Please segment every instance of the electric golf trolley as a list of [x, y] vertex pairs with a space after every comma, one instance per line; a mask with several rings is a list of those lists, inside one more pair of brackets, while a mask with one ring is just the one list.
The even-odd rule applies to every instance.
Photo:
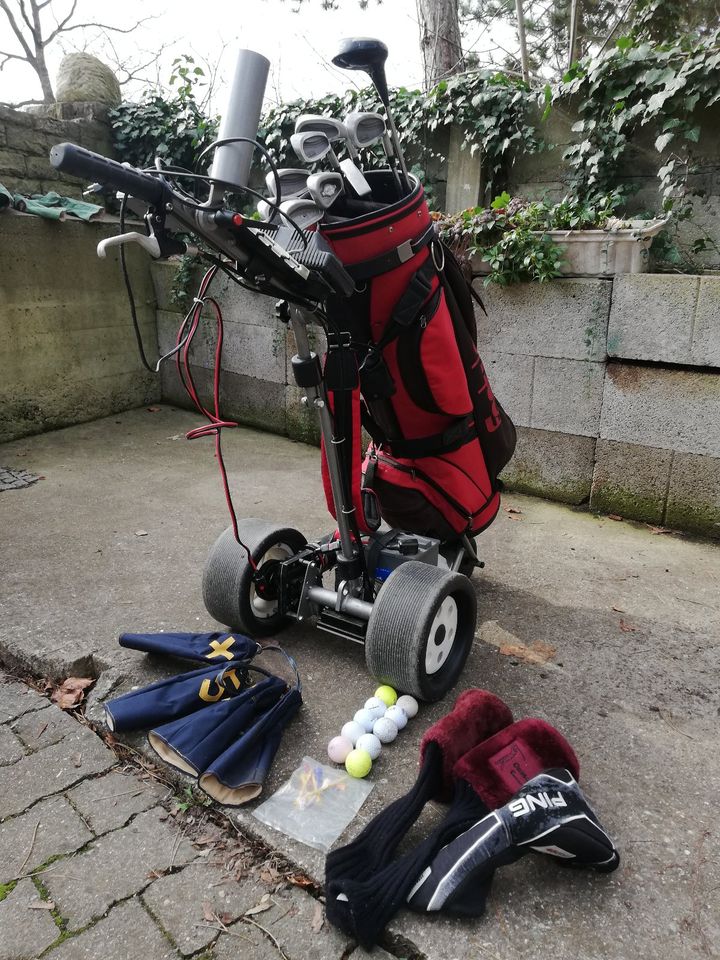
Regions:
[[[498, 474], [514, 451], [515, 429], [493, 396], [477, 351], [472, 292], [452, 255], [437, 238], [420, 183], [407, 170], [391, 116], [384, 70], [387, 48], [377, 39], [346, 40], [335, 61], [339, 66], [368, 72], [384, 104], [387, 122], [378, 114], [351, 114], [344, 124], [328, 117], [300, 117], [292, 141], [297, 155], [309, 164], [328, 158], [335, 171], [311, 174], [299, 169], [279, 170], [256, 138], [269, 62], [252, 50], [239, 53], [229, 106], [216, 140], [209, 177], [164, 164], [142, 171], [67, 143], [51, 149], [53, 167], [116, 189], [123, 202], [120, 234], [99, 243], [98, 255], [115, 245], [135, 242], [157, 259], [194, 250], [177, 234], [197, 237], [210, 267], [179, 333], [173, 355], [189, 395], [210, 422], [187, 436], [213, 435], [233, 523], [213, 545], [203, 574], [203, 596], [209, 614], [222, 623], [256, 637], [274, 634], [293, 619], [314, 619], [319, 628], [364, 644], [368, 670], [378, 679], [426, 700], [439, 700], [456, 681], [470, 652], [476, 624], [476, 596], [468, 577], [480, 566], [473, 537], [493, 521], [499, 506]], [[317, 411], [322, 441], [323, 484], [338, 529], [319, 541], [309, 543], [299, 530], [258, 519], [236, 520], [220, 451], [220, 429], [236, 424], [221, 420], [218, 405], [223, 318], [207, 289], [219, 270], [248, 289], [278, 298], [276, 313], [292, 327], [296, 348], [291, 367], [306, 404]], [[213, 413], [200, 400], [186, 359], [205, 306], [214, 309], [218, 323]], [[269, 165], [267, 198], [247, 187], [253, 150], [260, 149]], [[382, 140], [389, 167], [363, 172], [357, 163], [358, 148]], [[227, 196], [236, 193], [255, 194], [263, 220], [250, 219], [228, 207]], [[320, 323], [328, 339], [324, 362], [311, 347], [307, 326]], [[126, 206], [145, 217], [146, 233], [122, 233]], [[339, 162], [331, 144], [342, 140], [349, 157]], [[363, 428], [372, 439], [364, 460], [361, 445]], [[206, 200], [196, 198], [198, 181], [210, 187]]]

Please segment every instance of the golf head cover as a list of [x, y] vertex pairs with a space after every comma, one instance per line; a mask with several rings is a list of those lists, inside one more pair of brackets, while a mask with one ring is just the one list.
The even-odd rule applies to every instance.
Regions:
[[231, 634], [218, 632], [197, 634], [180, 632], [165, 632], [163, 633], [123, 633], [119, 639], [119, 644], [123, 647], [153, 654], [203, 662], [207, 660], [215, 663], [219, 666], [234, 660], [250, 660], [262, 649], [257, 642], [241, 634]]
[[602, 872], [612, 872], [620, 863], [619, 855], [611, 839], [603, 829], [572, 774], [568, 770], [552, 769], [535, 776], [502, 807], [489, 813], [442, 848], [417, 880], [408, 897], [408, 905], [417, 912], [443, 912], [456, 916], [476, 915], [474, 891], [486, 884], [496, 868], [515, 861], [532, 851], [554, 857], [562, 864], [575, 867], [590, 867]]
[[563, 768], [569, 770], [575, 779], [579, 777], [579, 763], [571, 746], [555, 728], [541, 719], [527, 718], [505, 727], [494, 735], [479, 743], [463, 755], [454, 766], [453, 778], [468, 782], [490, 810], [503, 806], [521, 787], [538, 774], [549, 768]]
[[455, 777], [454, 768], [462, 756], [489, 739], [493, 740], [512, 724], [513, 718], [509, 708], [500, 698], [485, 690], [471, 689], [459, 694], [451, 712], [439, 720], [426, 731], [420, 745], [420, 765], [423, 766], [430, 744], [436, 744], [441, 754], [440, 782], [432, 798], [447, 803], [452, 797]]

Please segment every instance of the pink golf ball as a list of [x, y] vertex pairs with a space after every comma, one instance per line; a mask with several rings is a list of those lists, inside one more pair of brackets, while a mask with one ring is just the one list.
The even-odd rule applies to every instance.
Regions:
[[390, 743], [395, 740], [398, 734], [398, 726], [389, 718], [384, 716], [375, 721], [373, 728], [373, 732], [378, 739], [384, 744]]
[[345, 760], [353, 748], [353, 743], [347, 737], [341, 736], [336, 736], [329, 741], [327, 749], [327, 753], [330, 760], [337, 764], [344, 764]]
[[397, 726], [398, 730], [402, 730], [407, 725], [408, 719], [403, 709], [395, 705], [386, 710], [384, 716], [392, 721]]

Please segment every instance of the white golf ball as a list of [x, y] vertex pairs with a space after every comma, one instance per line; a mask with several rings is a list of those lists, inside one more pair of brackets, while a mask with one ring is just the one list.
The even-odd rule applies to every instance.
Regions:
[[390, 743], [395, 740], [398, 734], [398, 726], [389, 718], [385, 715], [374, 722], [372, 733], [384, 744]]
[[362, 726], [354, 721], [349, 721], [342, 727], [341, 736], [347, 738], [354, 746], [361, 735], [362, 736], [366, 731]]
[[359, 709], [354, 716], [353, 721], [363, 727], [365, 732], [371, 732], [374, 722], [377, 718], [373, 716], [372, 712], [366, 709]]
[[372, 713], [374, 718], [377, 719], [384, 715], [387, 708], [387, 706], [383, 701], [376, 697], [371, 697], [364, 703], [364, 709]]
[[366, 733], [358, 739], [356, 746], [357, 749], [361, 749], [367, 751], [373, 761], [377, 759], [380, 755], [382, 748], [381, 742], [377, 736], [372, 733]]
[[347, 738], [343, 736], [339, 736], [330, 740], [327, 749], [328, 756], [331, 761], [337, 764], [344, 764], [345, 760], [353, 748], [353, 743]]
[[419, 706], [417, 700], [413, 697], [409, 695], [402, 695], [398, 700], [396, 706], [401, 708], [409, 719], [415, 717], [418, 712]]
[[397, 726], [398, 730], [402, 730], [407, 724], [408, 718], [404, 711], [399, 706], [395, 705], [387, 709], [384, 716], [392, 721]]

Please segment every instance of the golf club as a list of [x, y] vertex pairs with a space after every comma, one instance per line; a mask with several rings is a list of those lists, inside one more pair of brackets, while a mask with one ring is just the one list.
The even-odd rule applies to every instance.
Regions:
[[387, 83], [384, 65], [388, 55], [388, 47], [379, 40], [370, 38], [349, 38], [342, 41], [340, 49], [332, 61], [339, 68], [351, 70], [362, 70], [369, 75], [384, 105], [395, 152], [400, 164], [405, 189], [407, 193], [411, 192], [409, 177], [390, 109]]
[[[307, 194], [307, 170], [300, 168], [282, 168], [277, 170], [277, 175], [280, 182], [280, 195], [282, 200], [298, 197]], [[271, 170], [266, 177], [266, 186], [269, 194], [274, 197], [276, 187], [275, 176]]]
[[311, 130], [325, 133], [331, 142], [341, 140], [345, 143], [349, 156], [353, 159], [357, 157], [357, 152], [349, 136], [348, 131], [344, 123], [332, 117], [303, 114], [296, 120], [294, 132], [299, 133]]
[[297, 225], [300, 229], [305, 230], [317, 223], [322, 219], [324, 212], [312, 199], [293, 198], [282, 202], [279, 208], [281, 214], [287, 214], [294, 222], [289, 225], [293, 226]]
[[360, 149], [368, 148], [377, 142], [382, 141], [384, 150], [395, 179], [399, 192], [399, 196], [402, 196], [402, 187], [397, 168], [397, 161], [392, 142], [388, 134], [384, 118], [379, 113], [363, 112], [352, 112], [346, 117], [345, 122], [349, 137], [355, 148]]
[[340, 163], [325, 132], [308, 131], [292, 134], [290, 139], [292, 147], [297, 156], [307, 163], [315, 163], [327, 156], [332, 166], [343, 175], [356, 194], [360, 197], [371, 195], [371, 188], [364, 176], [353, 163], [352, 160], [347, 159]]
[[307, 186], [311, 197], [320, 208], [324, 210], [329, 209], [338, 197], [344, 193], [343, 178], [339, 173], [327, 171], [310, 175], [307, 179]]

